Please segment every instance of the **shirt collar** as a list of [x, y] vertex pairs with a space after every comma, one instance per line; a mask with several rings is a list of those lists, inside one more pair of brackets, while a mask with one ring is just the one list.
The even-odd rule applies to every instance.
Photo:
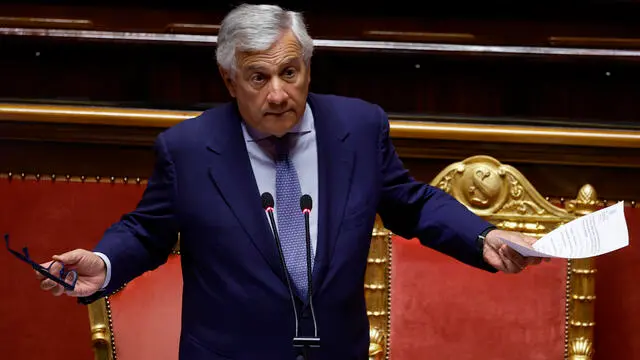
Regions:
[[[301, 119], [289, 132], [295, 134], [302, 135], [310, 133], [314, 130], [314, 121], [310, 105], [306, 102], [305, 110]], [[252, 127], [243, 120], [241, 123], [244, 137], [247, 142], [257, 142], [271, 136]]]

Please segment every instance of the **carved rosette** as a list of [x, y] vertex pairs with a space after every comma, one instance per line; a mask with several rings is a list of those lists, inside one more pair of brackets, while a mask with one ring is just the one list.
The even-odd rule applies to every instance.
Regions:
[[370, 330], [369, 360], [380, 360], [384, 359], [385, 353], [385, 336], [384, 332], [377, 328], [372, 327]]
[[594, 352], [592, 343], [589, 339], [582, 337], [571, 340], [569, 344], [569, 360], [589, 360], [593, 358]]

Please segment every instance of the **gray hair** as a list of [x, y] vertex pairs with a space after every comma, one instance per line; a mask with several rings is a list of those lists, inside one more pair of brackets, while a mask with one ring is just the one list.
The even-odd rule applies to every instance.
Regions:
[[303, 59], [308, 66], [313, 50], [313, 41], [307, 31], [302, 15], [293, 11], [287, 11], [276, 5], [257, 5], [243, 4], [232, 10], [223, 20], [218, 35], [217, 42], [216, 59], [219, 65], [227, 71], [234, 73], [236, 69], [236, 52], [251, 52], [264, 51], [271, 47], [286, 30], [291, 30], [301, 45], [303, 53]]

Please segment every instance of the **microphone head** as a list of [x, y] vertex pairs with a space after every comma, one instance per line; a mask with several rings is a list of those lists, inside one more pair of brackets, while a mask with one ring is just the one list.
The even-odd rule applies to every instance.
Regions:
[[310, 212], [312, 208], [312, 199], [310, 195], [306, 194], [305, 194], [301, 196], [300, 201], [300, 206], [302, 211], [305, 212]]
[[261, 195], [262, 203], [262, 205], [265, 210], [272, 209], [273, 209], [274, 205], [274, 199], [271, 193], [267, 192], [266, 192]]

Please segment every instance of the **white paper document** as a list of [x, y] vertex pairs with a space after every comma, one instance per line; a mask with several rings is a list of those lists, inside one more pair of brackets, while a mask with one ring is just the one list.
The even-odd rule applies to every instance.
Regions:
[[624, 202], [619, 202], [616, 204], [578, 218], [553, 230], [532, 245], [533, 249], [502, 239], [505, 243], [523, 256], [542, 257], [552, 257], [570, 259], [575, 259], [593, 257], [614, 251], [629, 245], [629, 237], [627, 225], [624, 213]]

